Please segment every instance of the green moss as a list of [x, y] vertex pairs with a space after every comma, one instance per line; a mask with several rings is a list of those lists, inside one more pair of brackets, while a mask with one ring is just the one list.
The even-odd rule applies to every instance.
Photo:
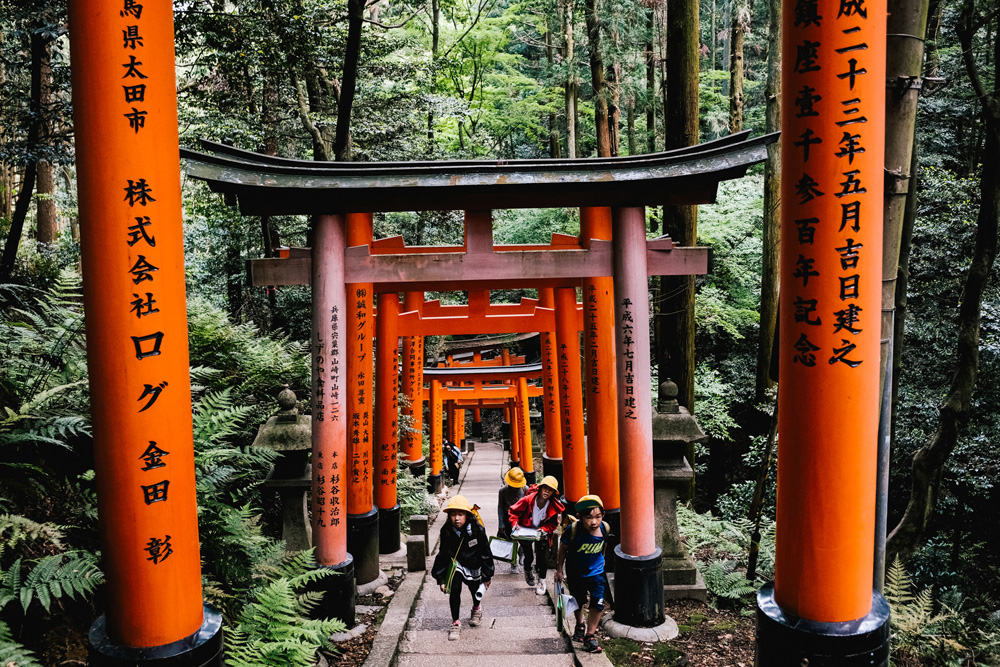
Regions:
[[606, 655], [611, 662], [616, 665], [626, 665], [630, 664], [630, 658], [631, 654], [641, 651], [641, 646], [634, 641], [624, 638], [613, 638], [601, 642], [602, 647]]
[[693, 625], [697, 625], [702, 623], [706, 621], [707, 617], [701, 614], [692, 614], [689, 618], [689, 624]]

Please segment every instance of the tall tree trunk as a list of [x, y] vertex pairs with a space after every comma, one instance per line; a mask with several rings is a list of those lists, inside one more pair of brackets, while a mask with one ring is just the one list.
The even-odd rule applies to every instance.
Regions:
[[[430, 88], [432, 97], [437, 95], [437, 63], [439, 47], [440, 31], [440, 0], [431, 0], [431, 35], [432, 39], [431, 50], [431, 62], [430, 75], [431, 79]], [[435, 145], [434, 114], [433, 101], [428, 109], [427, 124], [428, 153], [433, 154]]]
[[905, 345], [905, 330], [907, 310], [907, 294], [909, 274], [908, 267], [915, 221], [917, 213], [918, 194], [918, 144], [915, 136], [911, 159], [911, 186], [907, 199], [900, 244], [895, 297], [895, 314], [893, 332], [893, 347], [890, 442], [895, 442], [894, 434], [897, 417], [898, 394], [905, 361], [904, 355]]
[[[58, 233], [58, 221], [54, 195], [56, 190], [53, 165], [47, 158], [38, 161], [36, 187], [36, 241], [41, 244], [51, 245], [55, 243]], [[52, 78], [50, 43], [45, 43], [42, 49], [39, 108], [42, 114], [39, 124], [39, 142], [43, 147], [52, 135], [53, 76]]]
[[[546, 80], [547, 86], [551, 91], [553, 82], [554, 59], [555, 49], [553, 42], [553, 31], [548, 19], [546, 17], [545, 45], [546, 53]], [[549, 141], [549, 154], [552, 159], [562, 158], [560, 134], [557, 123], [557, 114], [552, 110], [548, 115]], [[550, 100], [550, 103], [555, 103]]]
[[361, 38], [364, 16], [365, 0], [348, 0], [348, 35], [345, 47], [344, 64], [338, 110], [334, 156], [337, 161], [352, 161], [352, 143], [350, 129], [351, 114], [355, 95], [361, 46]]
[[635, 133], [635, 109], [634, 98], [628, 101], [627, 112], [627, 137], [628, 151], [629, 155], [636, 155], [638, 152]]
[[[771, 359], [777, 322], [779, 276], [778, 270], [781, 226], [780, 189], [781, 159], [780, 140], [768, 146], [768, 157], [765, 167], [760, 320], [757, 357], [755, 395], [758, 402], [763, 401], [766, 390], [775, 384], [770, 375]], [[780, 131], [781, 121], [780, 107], [781, 85], [781, 0], [767, 0], [769, 13], [765, 123], [767, 133]]]
[[[885, 102], [885, 162], [886, 182], [883, 219], [882, 288], [881, 351], [880, 389], [884, 384], [889, 348], [888, 343], [892, 336], [895, 290], [903, 216], [910, 184], [910, 168], [919, 90], [902, 84], [887, 87]], [[923, 64], [923, 44], [927, 26], [928, 0], [888, 0], [886, 81], [899, 82], [921, 77]]]
[[655, 58], [653, 45], [655, 26], [655, 7], [649, 7], [647, 15], [645, 51], [646, 69], [646, 118], [647, 152], [652, 153], [656, 152], [656, 134], [655, 93]]
[[577, 95], [578, 85], [575, 67], [573, 21], [573, 0], [563, 0], [564, 4], [563, 17], [563, 31], [565, 60], [568, 70], [564, 89], [566, 113], [567, 139], [567, 154], [569, 158], [576, 158], [578, 154], [577, 147], [577, 134], [576, 130], [577, 118]]
[[730, 91], [729, 130], [732, 134], [743, 130], [743, 122], [744, 94], [743, 90], [744, 70], [744, 37], [749, 27], [751, 6], [747, 0], [734, 0], [731, 12], [730, 37]]
[[929, 0], [928, 21], [926, 32], [924, 73], [924, 77], [937, 77], [939, 72], [940, 58], [938, 44], [940, 33], [941, 18], [944, 2], [940, 0]]
[[40, 31], [32, 31], [30, 39], [30, 52], [31, 56], [29, 106], [31, 113], [26, 143], [26, 152], [29, 157], [22, 177], [20, 189], [14, 209], [5, 247], [0, 262], [0, 283], [8, 282], [12, 274], [16, 259], [18, 249], [29, 207], [37, 171], [37, 159], [36, 154], [39, 142], [41, 117], [42, 62], [47, 45]]
[[[887, 561], [898, 555], [905, 560], [922, 543], [928, 522], [935, 508], [942, 471], [957, 442], [959, 431], [967, 420], [978, 374], [980, 329], [982, 297], [990, 278], [997, 251], [1000, 216], [1000, 69], [993, 70], [992, 90], [986, 90], [973, 49], [975, 7], [972, 0], [967, 0], [957, 27], [965, 64], [974, 90], [982, 105], [982, 115], [986, 138], [981, 170], [980, 201], [974, 251], [959, 306], [956, 367], [949, 390], [939, 410], [938, 427], [927, 443], [913, 455], [910, 499], [900, 523], [890, 533], [887, 545]], [[1000, 41], [993, 41], [993, 60], [1000, 58]]]
[[[667, 103], [665, 121], [667, 150], [698, 144], [699, 16], [698, 0], [673, 0], [668, 6], [667, 29], [667, 87], [671, 93]], [[693, 276], [662, 276], [659, 320], [661, 324], [658, 357], [660, 380], [670, 377], [678, 385], [678, 401], [694, 413], [694, 303], [695, 285]], [[697, 206], [676, 206], [664, 208], [664, 229], [679, 246], [694, 246], [697, 239]]]
[[597, 142], [597, 156], [602, 157], [612, 156], [611, 139], [609, 129], [609, 118], [608, 95], [602, 54], [600, 21], [597, 12], [597, 0], [585, 0], [585, 20], [588, 34], [591, 77], [594, 96], [596, 138]]

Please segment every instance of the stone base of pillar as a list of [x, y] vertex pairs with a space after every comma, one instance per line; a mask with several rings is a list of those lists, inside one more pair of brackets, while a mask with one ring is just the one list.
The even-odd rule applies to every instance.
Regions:
[[[614, 550], [620, 542], [621, 526], [621, 510], [620, 509], [606, 509], [604, 519], [609, 525], [611, 530], [611, 536], [606, 542], [605, 549], [605, 553], [614, 553]], [[606, 558], [606, 572], [615, 572], [615, 558]]]
[[774, 588], [772, 582], [762, 587], [757, 594], [757, 629], [755, 666], [762, 667], [809, 664], [818, 666], [857, 667], [862, 666], [885, 667], [889, 665], [890, 612], [888, 604], [881, 594], [873, 591], [872, 610], [862, 619], [845, 622], [822, 622], [799, 618], [785, 613], [774, 600]]
[[427, 489], [428, 493], [432, 494], [436, 494], [440, 492], [441, 488], [441, 475], [439, 474], [435, 475], [429, 474], [427, 476]]
[[426, 471], [426, 457], [422, 457], [422, 458], [408, 463], [407, 465], [410, 473], [413, 477], [421, 477], [425, 475]]
[[477, 438], [481, 440], [483, 435], [482, 421], [473, 421], [471, 430], [471, 434], [472, 438]]
[[347, 523], [347, 548], [354, 560], [354, 565], [356, 581], [359, 585], [368, 583], [378, 578], [380, 572], [379, 563], [379, 514], [377, 509], [373, 507], [370, 511], [362, 514], [348, 514]]
[[200, 629], [190, 637], [160, 646], [136, 648], [117, 643], [107, 635], [106, 615], [101, 615], [92, 625], [89, 632], [89, 665], [95, 667], [225, 667], [225, 658], [223, 648], [222, 615], [205, 605], [203, 623]]
[[308, 586], [308, 590], [324, 592], [322, 600], [311, 612], [311, 616], [318, 619], [333, 618], [339, 619], [349, 628], [353, 628], [355, 624], [356, 583], [355, 576], [354, 559], [349, 553], [347, 559], [341, 563], [331, 566], [318, 566], [317, 569], [331, 570], [332, 573]]
[[694, 585], [697, 583], [698, 572], [693, 560], [685, 554], [670, 556], [672, 555], [665, 554], [662, 559], [662, 567], [664, 574], [664, 583], [667, 586]]
[[468, 451], [467, 446], [468, 448], [467, 440], [466, 438], [462, 438], [460, 442], [460, 449], [463, 451]]
[[525, 472], [524, 474], [527, 485], [531, 485], [536, 483], [536, 474], [533, 470], [532, 472]]
[[615, 619], [618, 623], [639, 627], [656, 627], [665, 621], [662, 572], [661, 565], [661, 550], [657, 547], [652, 555], [635, 557], [624, 554], [620, 545], [615, 547], [615, 584], [614, 593]]
[[400, 534], [400, 505], [397, 503], [393, 508], [378, 509], [378, 528], [379, 542], [378, 546], [380, 554], [390, 554], [395, 553], [401, 549]]
[[505, 442], [509, 442], [511, 435], [511, 423], [508, 421], [502, 421], [500, 430], [501, 434], [501, 439], [505, 441]]
[[[542, 472], [543, 476], [552, 476], [556, 478], [559, 484], [560, 495], [564, 495], [565, 491], [563, 483], [563, 462], [561, 458], [550, 458], [543, 454], [542, 457]], [[567, 511], [574, 512], [571, 506]]]

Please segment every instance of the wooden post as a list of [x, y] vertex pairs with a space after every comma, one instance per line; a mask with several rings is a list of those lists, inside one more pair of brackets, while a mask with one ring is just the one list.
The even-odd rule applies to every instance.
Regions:
[[443, 459], [442, 438], [442, 432], [443, 408], [441, 392], [442, 385], [439, 380], [431, 379], [430, 384], [430, 446], [429, 450], [430, 460], [430, 473], [427, 479], [429, 493], [435, 493], [440, 490]]
[[[375, 294], [371, 283], [347, 284], [346, 320], [345, 318], [346, 356], [345, 397], [350, 428], [347, 431], [347, 451], [350, 473], [347, 486], [348, 536], [348, 549], [355, 561], [355, 576], [360, 585], [377, 579], [379, 574], [378, 551], [378, 513], [373, 498], [373, 414], [374, 304]], [[353, 213], [347, 215], [347, 246], [352, 247], [372, 244], [372, 213]]]
[[350, 624], [354, 619], [354, 560], [347, 550], [346, 482], [349, 474], [347, 455], [347, 384], [345, 380], [347, 365], [344, 358], [347, 304], [343, 257], [346, 246], [345, 217], [341, 215], [324, 215], [314, 217], [314, 244], [312, 250], [312, 369], [313, 373], [312, 420], [312, 530], [316, 560], [320, 566], [330, 568], [344, 575], [326, 578], [330, 582], [322, 609]]
[[558, 367], [558, 376], [562, 422], [564, 493], [569, 502], [574, 503], [588, 493], [583, 417], [583, 399], [581, 391], [582, 377], [580, 363], [579, 335], [576, 322], [576, 290], [572, 288], [557, 288], [554, 292], [556, 315], [556, 336]]
[[[542, 381], [543, 391], [543, 410], [545, 451], [543, 457], [543, 474], [555, 476], [560, 484], [560, 490], [563, 490], [561, 416], [557, 375], [558, 364], [554, 331], [540, 332], [541, 340]], [[554, 292], [552, 288], [539, 288], [539, 305], [543, 308], [554, 309]]]
[[[615, 536], [620, 534], [619, 517], [620, 507], [616, 363], [612, 352], [615, 348], [614, 286], [612, 278], [602, 277], [583, 280], [583, 326], [585, 347], [588, 467], [590, 492], [601, 497]], [[581, 223], [581, 242], [588, 248], [590, 239], [612, 240], [611, 208], [586, 207], [580, 209]]]
[[520, 414], [516, 404], [516, 398], [510, 398], [507, 402], [507, 412], [510, 416], [509, 420], [510, 426], [510, 453], [511, 465], [520, 467], [524, 464], [521, 458], [522, 451], [521, 444]]
[[[91, 665], [109, 665], [118, 656], [134, 665], [152, 663], [143, 647], [157, 647], [164, 657], [180, 665], [223, 664], [221, 616], [203, 606], [195, 491], [174, 60], [173, 14], [169, 3], [148, 3], [143, 13], [123, 10], [121, 0], [76, 1], [69, 4], [74, 116], [92, 424], [103, 568], [106, 578], [106, 612], [91, 627]], [[140, 37], [129, 41], [129, 30]]]
[[376, 323], [376, 357], [375, 434], [376, 456], [378, 463], [378, 478], [375, 490], [375, 502], [379, 509], [379, 551], [384, 554], [397, 552], [400, 547], [400, 509], [397, 500], [397, 476], [398, 368], [397, 364], [398, 352], [397, 322], [399, 311], [399, 298], [397, 293], [383, 293], [378, 295], [378, 309]]
[[621, 477], [629, 482], [621, 488], [621, 543], [615, 549], [615, 573], [616, 619], [627, 625], [653, 626], [663, 622], [663, 576], [660, 563], [661, 549], [656, 545], [653, 477], [652, 420], [647, 271], [645, 248], [645, 210], [641, 207], [613, 208], [615, 332], [618, 390], [617, 394], [619, 447]]
[[[402, 453], [406, 458], [411, 473], [415, 476], [423, 476], [426, 462], [422, 451], [423, 411], [423, 336], [404, 336], [403, 341], [404, 357], [401, 376], [402, 388], [407, 394], [411, 404], [403, 409], [403, 413], [411, 418], [412, 431], [406, 434], [402, 442]], [[405, 292], [404, 297], [404, 310], [408, 312], [421, 310], [423, 300], [423, 292]]]
[[[796, 3], [786, 0], [783, 53], [782, 166], [782, 211], [779, 373], [780, 377], [777, 531], [775, 582], [758, 593], [758, 658], [769, 664], [792, 659], [791, 646], [801, 645], [793, 660], [818, 658], [845, 664], [846, 657], [872, 653], [870, 664], [888, 665], [888, 606], [872, 585], [879, 382], [886, 36], [886, 1], [845, 2], [821, 1], [805, 13], [795, 13]], [[842, 632], [845, 621], [865, 631]]]

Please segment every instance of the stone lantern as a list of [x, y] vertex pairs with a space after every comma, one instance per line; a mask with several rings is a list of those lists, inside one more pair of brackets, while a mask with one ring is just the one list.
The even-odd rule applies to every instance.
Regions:
[[311, 472], [308, 460], [311, 449], [311, 417], [298, 414], [296, 395], [286, 386], [278, 396], [279, 412], [261, 426], [252, 445], [273, 449], [279, 454], [263, 485], [266, 488], [275, 489], [281, 494], [282, 538], [285, 542], [287, 551], [299, 551], [311, 548], [311, 528], [308, 512], [308, 494], [311, 484]]
[[677, 524], [676, 503], [680, 492], [689, 485], [695, 474], [685, 455], [688, 447], [708, 439], [688, 410], [677, 402], [678, 387], [668, 378], [659, 386], [657, 407], [652, 419], [654, 478], [655, 526], [658, 546], [662, 549], [662, 563], [665, 599], [691, 598], [707, 600], [707, 590], [693, 560], [683, 545]]

